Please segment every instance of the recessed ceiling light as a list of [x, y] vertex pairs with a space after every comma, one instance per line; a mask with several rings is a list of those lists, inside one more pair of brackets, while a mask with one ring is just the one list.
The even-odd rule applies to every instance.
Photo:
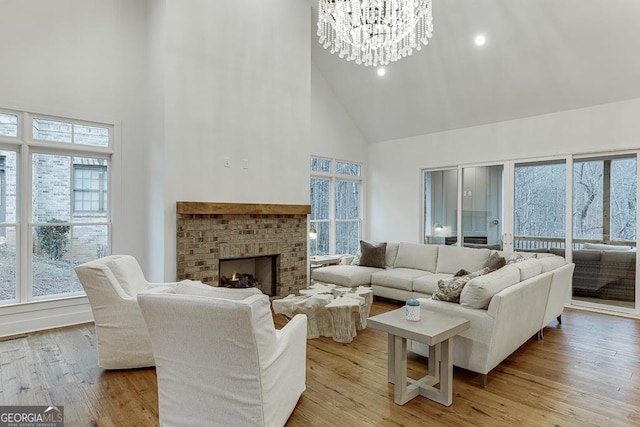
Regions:
[[377, 70], [377, 72], [378, 76], [382, 77], [383, 76], [386, 74], [386, 69], [383, 67], [379, 67]]
[[474, 41], [477, 46], [482, 46], [484, 45], [486, 41], [486, 37], [483, 35], [479, 35], [477, 36], [476, 36]]

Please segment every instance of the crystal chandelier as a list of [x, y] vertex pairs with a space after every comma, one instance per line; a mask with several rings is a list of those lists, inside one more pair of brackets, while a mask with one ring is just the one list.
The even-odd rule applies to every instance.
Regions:
[[325, 49], [331, 47], [331, 53], [337, 53], [341, 58], [368, 66], [385, 65], [406, 56], [411, 55], [414, 48], [419, 51], [422, 44], [426, 45], [432, 34], [432, 0], [319, 0], [318, 32], [319, 40]]

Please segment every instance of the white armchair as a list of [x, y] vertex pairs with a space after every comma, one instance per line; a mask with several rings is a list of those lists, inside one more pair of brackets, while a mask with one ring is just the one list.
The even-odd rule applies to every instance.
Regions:
[[88, 297], [94, 317], [98, 348], [98, 365], [105, 369], [122, 369], [155, 366], [149, 335], [136, 298], [139, 293], [175, 293], [175, 283], [154, 284], [147, 281], [136, 259], [129, 255], [112, 255], [77, 266], [75, 270]]
[[[275, 330], [268, 295], [250, 295], [244, 299], [232, 299], [209, 297], [184, 287], [177, 292], [191, 295], [138, 294], [138, 301], [150, 333], [156, 362], [160, 425], [166, 427], [192, 425], [281, 426], [286, 423], [305, 388], [306, 362], [306, 315], [297, 315], [281, 330]], [[233, 290], [231, 295], [244, 296], [246, 291]], [[210, 294], [216, 296], [216, 289]]]

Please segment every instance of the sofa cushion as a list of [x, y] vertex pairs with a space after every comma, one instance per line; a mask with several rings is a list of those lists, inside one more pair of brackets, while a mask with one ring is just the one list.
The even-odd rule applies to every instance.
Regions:
[[465, 285], [471, 280], [489, 272], [489, 267], [484, 267], [483, 269], [469, 274], [441, 280], [438, 281], [437, 289], [435, 291], [432, 295], [433, 300], [445, 301], [459, 303], [460, 301], [460, 295]]
[[425, 271], [416, 269], [404, 268], [392, 268], [394, 269], [379, 270], [371, 275], [371, 281], [372, 285], [385, 286], [391, 288], [404, 289], [402, 290], [413, 291], [413, 281], [414, 279], [425, 275]]
[[608, 285], [620, 284], [625, 284], [630, 290], [632, 296], [635, 285], [636, 251], [601, 251], [600, 267], [598, 275], [598, 289], [602, 288]]
[[394, 264], [394, 268], [401, 268], [418, 269], [431, 272], [436, 272], [436, 263], [438, 255], [438, 245], [419, 244], [402, 242], [399, 245], [397, 256]]
[[423, 276], [418, 277], [413, 280], [413, 291], [418, 292], [422, 294], [432, 294], [436, 291], [438, 284], [438, 280], [450, 279], [453, 275], [446, 273], [436, 273], [432, 274], [430, 273]]
[[583, 249], [600, 250], [623, 251], [630, 251], [633, 249], [631, 246], [617, 245], [602, 244], [594, 243], [584, 243], [583, 248]]
[[550, 257], [539, 258], [540, 263], [542, 267], [542, 273], [547, 272], [553, 270], [562, 266], [566, 264], [565, 259], [561, 257], [552, 255]]
[[360, 245], [361, 255], [359, 263], [360, 266], [380, 268], [385, 268], [386, 264], [386, 250], [387, 242], [378, 242], [374, 243], [361, 240]]
[[514, 263], [513, 265], [520, 270], [520, 281], [523, 281], [542, 273], [542, 266], [541, 261], [535, 258], [531, 258], [518, 262]]
[[494, 295], [502, 290], [519, 282], [520, 280], [520, 270], [513, 265], [508, 265], [500, 269], [482, 276], [474, 278], [465, 285], [460, 296], [460, 304], [467, 307], [486, 309]]
[[435, 270], [436, 273], [449, 273], [453, 274], [457, 271], [463, 268], [469, 271], [477, 271], [482, 269], [489, 256], [491, 251], [488, 249], [477, 249], [442, 245], [438, 246], [437, 267]]
[[311, 275], [311, 279], [321, 282], [334, 284], [347, 287], [353, 287], [363, 285], [367, 285], [371, 283], [371, 277], [372, 273], [380, 271], [380, 269], [371, 267], [366, 267], [354, 265], [336, 265], [332, 266], [320, 267], [312, 270]]

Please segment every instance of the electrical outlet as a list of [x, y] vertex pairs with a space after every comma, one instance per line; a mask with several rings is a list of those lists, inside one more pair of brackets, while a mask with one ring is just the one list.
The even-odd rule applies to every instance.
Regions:
[[248, 159], [243, 159], [243, 169], [249, 169], [249, 163]]
[[224, 167], [229, 168], [230, 166], [230, 159], [229, 157], [225, 157], [224, 160]]

